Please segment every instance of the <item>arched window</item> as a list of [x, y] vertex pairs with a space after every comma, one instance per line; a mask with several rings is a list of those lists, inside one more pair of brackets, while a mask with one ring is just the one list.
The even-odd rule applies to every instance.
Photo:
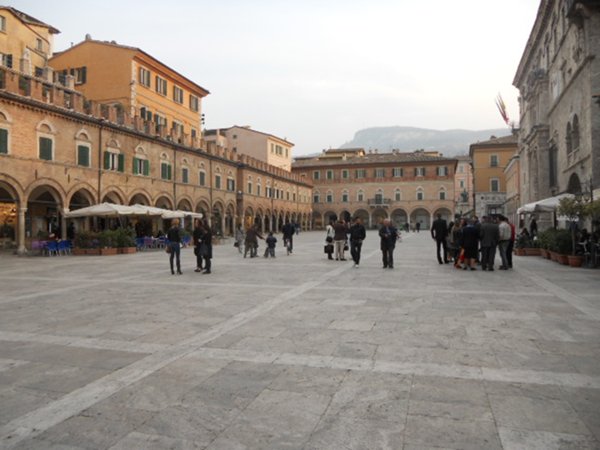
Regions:
[[91, 167], [91, 141], [87, 132], [82, 129], [76, 135], [75, 139], [75, 143], [76, 157], [77, 165], [83, 167]]
[[383, 188], [382, 190], [381, 188], [377, 190], [375, 196], [375, 203], [379, 205], [383, 204], [384, 203], [384, 199]]
[[328, 190], [326, 196], [326, 202], [329, 203], [333, 203], [333, 192], [330, 190]]
[[439, 200], [446, 200], [446, 191], [444, 187], [441, 187], [438, 193], [438, 196]]
[[149, 167], [149, 161], [146, 152], [142, 146], [138, 146], [135, 151], [133, 159], [133, 175], [141, 175], [148, 176], [150, 168]]
[[572, 139], [572, 129], [570, 121], [567, 125], [566, 132], [566, 145], [567, 155], [571, 154], [573, 150]]
[[10, 116], [6, 113], [4, 111], [0, 111], [0, 154], [10, 154], [10, 135], [11, 123]]
[[166, 180], [171, 180], [172, 178], [172, 166], [168, 156], [166, 153], [162, 153], [160, 158], [161, 160], [161, 179]]
[[395, 201], [401, 201], [401, 190], [396, 188], [394, 197]]
[[316, 203], [320, 203], [320, 195], [319, 191], [314, 191], [313, 196], [313, 203], [318, 204]]
[[38, 155], [39, 159], [53, 161], [55, 156], [55, 136], [56, 132], [54, 128], [50, 123], [46, 121], [42, 121], [36, 128], [37, 132], [38, 142]]
[[422, 187], [418, 187], [416, 191], [416, 200], [421, 201], [425, 199], [424, 192], [423, 188]]
[[357, 201], [360, 202], [364, 202], [364, 191], [362, 189], [357, 192]]
[[574, 114], [573, 120], [571, 134], [572, 132], [571, 138], [572, 150], [576, 152], [579, 148], [580, 144], [580, 134], [578, 116]]
[[349, 201], [349, 194], [347, 190], [343, 190], [341, 198], [343, 203], [348, 203]]

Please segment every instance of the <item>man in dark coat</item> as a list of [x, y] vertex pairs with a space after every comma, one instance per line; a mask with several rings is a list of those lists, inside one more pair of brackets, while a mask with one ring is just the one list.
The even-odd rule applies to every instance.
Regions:
[[293, 237], [296, 231], [296, 229], [294, 225], [288, 221], [287, 220], [282, 229], [284, 245], [288, 246], [287, 247], [288, 254], [292, 253], [293, 247]]
[[499, 227], [497, 223], [494, 223], [490, 217], [484, 215], [480, 230], [481, 261], [482, 270], [494, 271], [494, 263], [496, 250], [499, 240]]
[[366, 237], [366, 231], [364, 227], [360, 218], [356, 217], [353, 224], [350, 228], [349, 234], [350, 242], [350, 249], [355, 268], [358, 268], [360, 262], [362, 242]]
[[391, 224], [390, 219], [384, 219], [383, 224], [379, 231], [381, 249], [382, 253], [383, 268], [388, 268], [393, 269], [393, 253], [398, 235], [397, 229]]
[[[447, 248], [446, 239], [448, 235], [448, 226], [446, 220], [442, 218], [441, 214], [437, 214], [437, 219], [433, 222], [431, 230], [431, 234], [432, 238], [436, 241], [436, 245], [437, 257], [439, 264], [448, 263]], [[440, 248], [443, 248], [443, 260], [442, 260], [440, 252]]]

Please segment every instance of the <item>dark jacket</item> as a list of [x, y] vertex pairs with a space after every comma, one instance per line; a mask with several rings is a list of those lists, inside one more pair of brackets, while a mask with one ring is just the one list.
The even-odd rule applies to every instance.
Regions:
[[434, 221], [432, 225], [431, 232], [432, 237], [439, 241], [444, 240], [448, 235], [448, 228], [446, 220], [439, 218]]
[[366, 232], [365, 227], [361, 224], [353, 224], [350, 228], [349, 234], [350, 236], [350, 240], [353, 241], [361, 241], [365, 239], [366, 237]]
[[276, 246], [277, 240], [278, 239], [273, 236], [268, 236], [266, 239], [266, 241], [268, 248], [275, 248]]
[[478, 244], [479, 236], [477, 228], [473, 225], [468, 225], [462, 228], [461, 227], [460, 242], [460, 246], [466, 249], [469, 248], [477, 248]]
[[172, 227], [168, 229], [166, 238], [171, 242], [176, 242], [180, 243], [181, 241], [180, 233], [179, 228]]
[[284, 225], [282, 229], [282, 233], [284, 238], [288, 238], [293, 237], [296, 231], [294, 225], [290, 224], [292, 223], [288, 223]]
[[490, 222], [485, 222], [481, 224], [479, 234], [481, 247], [494, 247], [498, 244], [499, 240], [499, 228], [497, 224]]
[[348, 230], [345, 224], [339, 223], [335, 223], [333, 226], [335, 234], [334, 235], [334, 240], [338, 241], [341, 240], [346, 240]]
[[203, 256], [206, 258], [212, 258], [212, 233], [210, 229], [204, 228], [202, 229], [201, 242], [201, 249], [203, 246]]
[[379, 229], [379, 233], [381, 244], [381, 249], [391, 249], [395, 248], [396, 240], [397, 240], [398, 232], [394, 226], [391, 225], [387, 227], [383, 226]]

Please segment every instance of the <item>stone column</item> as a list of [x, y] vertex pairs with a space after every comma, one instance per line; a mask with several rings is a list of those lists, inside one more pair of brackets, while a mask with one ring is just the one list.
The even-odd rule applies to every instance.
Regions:
[[225, 214], [221, 216], [221, 232], [223, 239], [226, 235], [226, 216]]
[[265, 223], [266, 215], [263, 215], [261, 221], [261, 234], [264, 234], [265, 232]]
[[17, 235], [17, 243], [18, 245], [17, 252], [19, 255], [23, 255], [27, 253], [27, 250], [25, 246], [25, 214], [28, 208], [18, 206]]
[[67, 219], [65, 215], [68, 210], [66, 210], [66, 209], [62, 211], [60, 222], [61, 232], [61, 237], [60, 235], [61, 240], [66, 240], [67, 238]]

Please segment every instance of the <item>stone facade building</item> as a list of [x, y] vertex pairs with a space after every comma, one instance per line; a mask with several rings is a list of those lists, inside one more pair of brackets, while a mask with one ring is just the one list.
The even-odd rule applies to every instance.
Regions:
[[521, 189], [521, 205], [553, 196], [565, 192], [576, 193], [600, 187], [600, 106], [593, 97], [600, 93], [600, 5], [596, 0], [541, 0], [534, 25], [512, 84], [520, 90], [520, 118], [519, 145]]
[[[0, 222], [14, 229], [10, 241], [17, 244], [19, 252], [23, 252], [39, 234], [58, 227], [65, 238], [67, 226], [64, 212], [102, 202], [151, 205], [165, 208], [202, 212], [217, 231], [225, 235], [233, 233], [235, 223], [255, 221], [263, 228], [271, 223], [275, 225], [291, 220], [307, 228], [311, 217], [311, 185], [292, 173], [230, 150], [211, 147], [201, 148], [198, 141], [187, 140], [180, 143], [147, 133], [149, 122], [125, 115], [119, 115], [113, 106], [105, 107], [85, 100], [81, 93], [5, 68], [0, 68], [0, 185]], [[76, 220], [77, 229], [91, 227], [89, 220]], [[271, 197], [267, 187], [278, 190], [277, 197]], [[245, 191], [250, 179], [254, 183], [252, 191]]]
[[513, 156], [517, 151], [517, 137], [513, 135], [497, 138], [493, 136], [490, 140], [476, 143], [470, 146], [470, 157], [472, 161], [474, 186], [473, 203], [473, 210], [478, 217], [494, 214], [505, 214], [506, 188], [505, 169]]
[[511, 158], [504, 170], [504, 174], [506, 185], [506, 199], [504, 205], [504, 213], [508, 218], [510, 222], [516, 225], [520, 224], [519, 216], [517, 212], [521, 204], [520, 199], [521, 188], [520, 187], [520, 162], [518, 153], [515, 153]]
[[331, 218], [341, 218], [348, 220], [352, 217], [360, 216], [367, 227], [375, 227], [385, 218], [391, 218], [396, 225], [410, 224], [413, 229], [418, 222], [423, 230], [428, 228], [436, 214], [440, 213], [448, 220], [452, 220], [455, 209], [455, 194], [454, 179], [457, 163], [457, 159], [444, 157], [435, 152], [418, 151], [411, 153], [394, 152], [390, 153], [366, 152], [362, 149], [334, 149], [324, 151], [321, 156], [296, 158], [292, 166], [292, 172], [313, 184], [313, 225], [318, 228], [325, 226]]

